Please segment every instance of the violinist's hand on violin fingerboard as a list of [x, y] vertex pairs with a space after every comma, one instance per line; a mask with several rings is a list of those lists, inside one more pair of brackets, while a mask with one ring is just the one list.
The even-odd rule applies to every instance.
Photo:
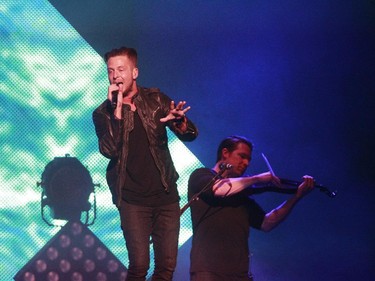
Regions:
[[297, 195], [299, 197], [301, 197], [307, 194], [313, 189], [315, 185], [315, 181], [314, 178], [308, 175], [304, 175], [306, 176], [303, 176], [303, 182], [298, 186]]

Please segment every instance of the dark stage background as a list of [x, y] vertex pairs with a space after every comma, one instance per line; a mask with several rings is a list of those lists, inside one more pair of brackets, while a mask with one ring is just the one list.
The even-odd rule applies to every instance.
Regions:
[[[217, 144], [225, 135], [236, 134], [247, 136], [256, 144], [249, 174], [268, 170], [261, 156], [261, 151], [267, 155], [277, 176], [298, 180], [305, 174], [313, 175], [317, 182], [339, 192], [334, 200], [317, 190], [300, 202], [288, 219], [270, 234], [252, 230], [250, 239], [252, 258], [251, 268], [257, 281], [375, 280], [374, 264], [375, 258], [374, 238], [375, 154], [374, 102], [375, 86], [374, 1], [338, 1], [328, 0], [306, 1], [128, 1], [118, 0], [95, 1], [51, 0], [50, 2], [100, 56], [108, 50], [124, 45], [138, 49], [140, 74], [138, 81], [140, 85], [159, 88], [177, 101], [185, 99], [192, 108], [188, 114], [200, 129], [198, 140], [185, 145], [206, 166], [214, 165]], [[188, 280], [190, 239], [180, 249], [175, 280]], [[258, 200], [267, 211], [279, 205], [288, 196], [274, 193], [257, 195]], [[95, 95], [95, 103], [99, 104], [107, 96], [105, 91]], [[118, 236], [117, 242], [122, 246], [122, 237]], [[90, 119], [90, 111], [83, 117]]]

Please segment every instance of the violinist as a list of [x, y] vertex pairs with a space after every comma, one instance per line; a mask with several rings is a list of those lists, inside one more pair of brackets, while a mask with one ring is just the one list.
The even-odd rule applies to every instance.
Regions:
[[246, 138], [241, 136], [229, 136], [222, 141], [218, 147], [216, 164], [212, 169], [206, 168], [199, 168], [190, 175], [188, 186], [188, 198], [190, 199], [199, 194], [199, 198], [190, 205], [193, 230], [190, 271], [190, 281], [223, 281], [234, 280], [243, 281], [253, 280], [249, 267], [249, 249], [248, 240], [251, 227], [265, 232], [269, 232], [285, 219], [297, 202], [314, 188], [314, 179], [310, 176], [303, 176], [303, 180], [293, 195], [279, 206], [271, 211], [265, 212], [262, 208], [250, 195], [255, 184], [268, 184], [282, 188], [280, 179], [271, 172], [267, 172], [247, 177], [243, 175], [250, 163], [253, 148], [253, 144]]

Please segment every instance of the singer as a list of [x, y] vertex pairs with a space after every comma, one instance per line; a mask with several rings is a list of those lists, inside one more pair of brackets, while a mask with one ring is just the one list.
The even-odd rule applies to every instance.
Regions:
[[187, 118], [186, 113], [191, 107], [185, 107], [186, 101], [181, 101], [176, 104], [167, 96], [155, 88], [147, 88], [138, 86], [136, 82], [139, 72], [137, 65], [137, 52], [134, 48], [121, 47], [105, 54], [109, 84], [107, 98], [93, 113], [93, 120], [98, 140], [100, 153], [110, 160], [106, 172], [107, 182], [112, 194], [113, 202], [117, 207], [119, 211], [123, 233], [128, 251], [129, 261], [127, 280], [145, 280], [149, 269], [150, 257], [149, 250], [151, 238], [155, 256], [155, 267], [152, 280], [172, 280], [176, 264], [178, 244], [180, 210], [179, 205], [179, 197], [176, 183], [178, 175], [174, 167], [168, 146], [166, 127], [173, 131], [181, 141], [193, 141], [198, 135], [197, 127]]
[[[254, 184], [267, 183], [281, 187], [280, 179], [270, 172], [263, 173], [248, 177], [242, 176], [250, 163], [253, 149], [253, 145], [247, 138], [239, 136], [229, 136], [222, 141], [218, 147], [216, 163], [212, 169], [206, 168], [199, 168], [190, 175], [188, 186], [188, 199], [203, 190], [209, 181], [213, 183], [210, 188], [200, 194], [199, 198], [190, 205], [193, 230], [190, 271], [190, 281], [226, 281], [230, 280], [243, 281], [253, 280], [249, 265], [249, 249], [248, 240], [250, 232], [250, 227], [266, 232], [270, 231], [285, 219], [297, 202], [314, 188], [314, 179], [309, 176], [304, 176], [303, 181], [299, 186], [297, 192], [275, 209], [266, 213], [256, 201], [249, 196]], [[222, 174], [216, 181], [212, 182], [213, 178], [222, 172]]]

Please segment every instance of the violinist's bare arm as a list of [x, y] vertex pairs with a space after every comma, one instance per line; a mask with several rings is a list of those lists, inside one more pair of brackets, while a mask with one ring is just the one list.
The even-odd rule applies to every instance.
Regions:
[[286, 218], [298, 201], [306, 195], [314, 188], [315, 182], [313, 177], [305, 175], [303, 178], [303, 181], [298, 188], [297, 192], [289, 199], [284, 202], [278, 207], [267, 213], [261, 226], [261, 230], [268, 232], [275, 228], [278, 224], [285, 220]]
[[216, 181], [213, 187], [213, 191], [216, 196], [229, 196], [237, 193], [247, 188], [251, 188], [252, 185], [260, 183], [272, 183], [278, 186], [280, 185], [280, 180], [269, 172], [265, 172], [260, 174], [248, 177], [226, 178]]

